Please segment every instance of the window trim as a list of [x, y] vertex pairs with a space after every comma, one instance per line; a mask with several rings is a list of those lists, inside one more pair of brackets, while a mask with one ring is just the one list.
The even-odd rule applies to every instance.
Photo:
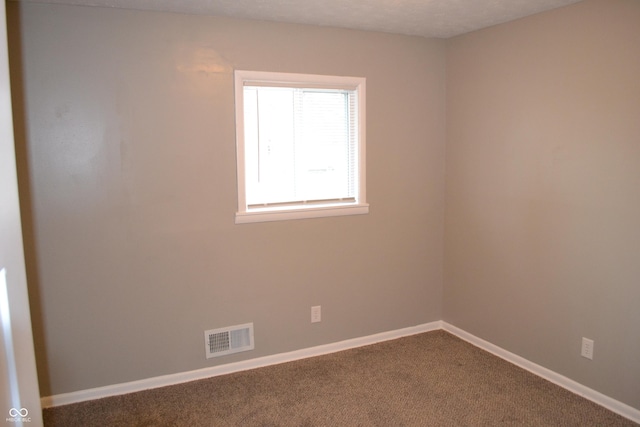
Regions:
[[[235, 70], [234, 75], [235, 99], [237, 176], [238, 208], [235, 217], [235, 224], [310, 218], [367, 214], [370, 208], [366, 200], [366, 79], [359, 77], [351, 77], [320, 75]], [[244, 87], [246, 83], [293, 87], [310, 87], [348, 89], [357, 89], [358, 109], [358, 192], [354, 202], [295, 204], [286, 204], [282, 206], [258, 207], [248, 207], [246, 201], [245, 160], [244, 131]]]

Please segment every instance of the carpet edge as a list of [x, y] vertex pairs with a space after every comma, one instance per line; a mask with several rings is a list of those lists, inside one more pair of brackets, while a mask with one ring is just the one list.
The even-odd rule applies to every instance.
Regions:
[[322, 345], [231, 363], [178, 373], [165, 375], [139, 380], [49, 396], [41, 396], [41, 404], [43, 409], [136, 392], [173, 385], [258, 368], [299, 360], [378, 343], [431, 331], [442, 330], [442, 321], [436, 321], [423, 324]]
[[640, 410], [626, 404], [594, 390], [560, 374], [528, 360], [480, 338], [442, 320], [442, 329], [471, 344], [494, 355], [554, 384], [574, 393], [634, 422], [640, 424]]

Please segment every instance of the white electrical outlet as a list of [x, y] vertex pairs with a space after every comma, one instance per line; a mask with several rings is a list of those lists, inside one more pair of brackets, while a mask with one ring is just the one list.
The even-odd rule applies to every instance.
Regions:
[[311, 309], [311, 323], [314, 323], [321, 322], [321, 306], [312, 306]]
[[594, 343], [594, 341], [590, 339], [582, 337], [582, 345], [581, 356], [591, 360], [593, 359]]

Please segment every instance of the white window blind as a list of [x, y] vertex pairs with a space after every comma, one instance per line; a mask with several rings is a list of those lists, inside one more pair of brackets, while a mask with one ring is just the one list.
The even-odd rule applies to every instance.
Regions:
[[245, 109], [245, 148], [247, 176], [247, 203], [248, 207], [321, 202], [354, 202], [357, 179], [357, 114], [354, 90], [343, 90], [290, 88], [246, 85], [244, 89]]

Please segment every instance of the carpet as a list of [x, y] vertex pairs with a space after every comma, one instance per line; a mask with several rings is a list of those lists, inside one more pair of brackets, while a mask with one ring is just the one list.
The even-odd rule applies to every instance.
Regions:
[[434, 331], [327, 355], [150, 390], [47, 409], [43, 411], [45, 426], [293, 426], [620, 426], [638, 426], [631, 421], [478, 348], [444, 331]]

